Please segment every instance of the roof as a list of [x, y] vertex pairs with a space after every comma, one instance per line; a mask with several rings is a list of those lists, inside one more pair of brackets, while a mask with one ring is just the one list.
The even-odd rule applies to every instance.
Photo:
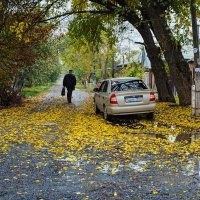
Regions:
[[127, 80], [125, 79], [130, 80], [141, 80], [141, 78], [133, 77], [120, 77], [116, 78], [110, 78], [105, 80], [109, 80], [116, 81], [119, 80]]

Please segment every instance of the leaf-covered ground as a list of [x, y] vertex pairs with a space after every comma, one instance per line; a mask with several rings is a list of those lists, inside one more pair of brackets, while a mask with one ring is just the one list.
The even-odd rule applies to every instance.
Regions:
[[196, 199], [200, 198], [199, 193], [198, 158], [200, 154], [200, 141], [199, 137], [200, 123], [200, 118], [191, 117], [191, 107], [180, 107], [173, 104], [163, 103], [158, 103], [154, 121], [149, 121], [142, 117], [133, 117], [115, 118], [110, 122], [106, 122], [101, 115], [94, 115], [92, 98], [88, 98], [85, 104], [78, 106], [71, 104], [66, 104], [60, 97], [56, 101], [48, 102], [37, 99], [27, 101], [18, 107], [1, 108], [0, 113], [0, 135], [1, 157], [0, 162], [2, 167], [0, 199], [45, 199]]

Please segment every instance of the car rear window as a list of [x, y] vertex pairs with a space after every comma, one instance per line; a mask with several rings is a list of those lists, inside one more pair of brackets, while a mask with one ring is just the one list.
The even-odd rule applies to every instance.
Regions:
[[148, 88], [145, 83], [141, 80], [119, 80], [115, 81], [112, 81], [111, 84], [111, 91], [122, 91], [135, 90], [148, 89]]

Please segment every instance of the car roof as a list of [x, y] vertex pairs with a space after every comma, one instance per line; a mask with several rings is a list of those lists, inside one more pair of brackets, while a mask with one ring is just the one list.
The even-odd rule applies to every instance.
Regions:
[[104, 79], [107, 80], [115, 81], [120, 80], [141, 80], [141, 78], [133, 77], [120, 77], [118, 78], [114, 78]]

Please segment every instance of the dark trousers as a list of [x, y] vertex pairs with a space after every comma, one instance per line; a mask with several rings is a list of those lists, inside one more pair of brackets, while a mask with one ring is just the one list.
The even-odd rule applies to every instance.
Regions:
[[72, 93], [73, 89], [71, 88], [67, 88], [67, 97], [68, 103], [71, 103]]

